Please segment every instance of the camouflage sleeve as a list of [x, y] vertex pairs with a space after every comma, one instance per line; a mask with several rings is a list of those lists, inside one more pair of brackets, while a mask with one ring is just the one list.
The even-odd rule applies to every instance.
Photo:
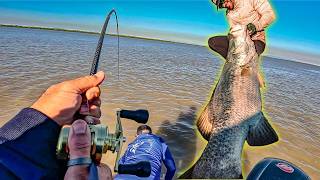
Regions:
[[256, 27], [257, 31], [261, 31], [262, 30], [272, 23], [275, 19], [275, 14], [268, 0], [254, 0], [253, 4], [254, 8], [260, 16], [260, 19], [256, 22], [254, 24]]

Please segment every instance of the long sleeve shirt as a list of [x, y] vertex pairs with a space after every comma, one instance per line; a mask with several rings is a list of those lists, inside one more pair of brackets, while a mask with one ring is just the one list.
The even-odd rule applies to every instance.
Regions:
[[[227, 10], [227, 18], [230, 28], [230, 32], [235, 27], [239, 25], [245, 26], [250, 23], [252, 23], [255, 25], [258, 32], [253, 36], [252, 35], [252, 40], [259, 40], [265, 43], [265, 34], [264, 29], [272, 23], [275, 19], [275, 14], [268, 0], [234, 0], [234, 8], [231, 10]], [[217, 0], [213, 0], [214, 4]]]
[[175, 173], [176, 169], [174, 161], [169, 149], [162, 138], [152, 134], [140, 134], [134, 141], [128, 145], [128, 147], [126, 151], [119, 161], [119, 164], [134, 164], [142, 161], [146, 161], [150, 162], [151, 166], [151, 175], [146, 178], [139, 178], [132, 175], [118, 175], [114, 178], [117, 180], [124, 179], [141, 179], [156, 180], [160, 179], [162, 161], [167, 169], [165, 180], [171, 180]]
[[0, 179], [63, 179], [66, 169], [66, 163], [57, 160], [55, 151], [58, 138], [61, 127], [47, 116], [36, 110], [31, 108], [25, 108], [19, 112], [16, 116], [2, 127], [0, 129]]

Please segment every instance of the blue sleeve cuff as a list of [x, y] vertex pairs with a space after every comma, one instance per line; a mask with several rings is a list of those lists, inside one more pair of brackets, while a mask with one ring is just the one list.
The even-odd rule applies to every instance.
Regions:
[[0, 144], [2, 144], [5, 142], [17, 139], [19, 137], [26, 132], [32, 128], [46, 121], [50, 121], [52, 124], [52, 126], [56, 126], [59, 127], [59, 125], [48, 117], [42, 113], [32, 108], [24, 108], [11, 120], [4, 125], [4, 126], [0, 128]]
[[[10, 172], [11, 175], [21, 179], [63, 179], [66, 165], [65, 162], [59, 161], [56, 157], [56, 147], [61, 127], [54, 121], [47, 117], [47, 116], [36, 110], [31, 108], [25, 108], [18, 113], [15, 117], [3, 126], [0, 130], [0, 163], [2, 166], [1, 172]], [[0, 179], [10, 179], [11, 177], [0, 177]]]

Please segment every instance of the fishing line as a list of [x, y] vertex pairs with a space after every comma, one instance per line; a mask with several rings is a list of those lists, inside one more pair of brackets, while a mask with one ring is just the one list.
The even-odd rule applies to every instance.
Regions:
[[103, 43], [106, 30], [108, 26], [109, 21], [112, 14], [116, 15], [115, 16], [116, 21], [117, 37], [117, 58], [118, 64], [117, 68], [118, 72], [118, 81], [119, 79], [119, 59], [120, 53], [119, 48], [120, 50], [119, 41], [119, 30], [118, 19], [116, 11], [113, 9], [112, 9], [107, 16], [105, 22], [101, 31], [97, 47], [95, 53], [91, 68], [90, 73], [90, 75], [93, 75], [97, 73], [99, 62], [101, 51]]

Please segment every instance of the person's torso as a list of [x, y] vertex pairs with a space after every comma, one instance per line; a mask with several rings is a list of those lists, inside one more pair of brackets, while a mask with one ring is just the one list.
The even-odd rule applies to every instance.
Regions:
[[160, 178], [163, 153], [165, 153], [163, 151], [162, 144], [160, 138], [154, 135], [150, 134], [142, 134], [137, 137], [133, 142], [129, 144], [127, 149], [123, 157], [125, 159], [123, 159], [125, 163], [123, 164], [130, 164], [139, 162], [143, 161], [147, 161], [151, 163], [151, 173], [150, 177], [152, 177], [152, 179], [158, 179]]
[[[255, 24], [261, 17], [261, 16], [256, 10], [254, 6], [254, 1], [257, 1], [255, 0], [235, 0], [234, 3], [234, 9], [232, 10], [228, 10], [226, 14], [230, 28], [231, 32], [232, 28], [238, 25], [246, 26], [247, 24], [251, 23]], [[264, 31], [260, 31], [255, 34], [252, 38], [252, 40], [260, 40], [264, 42], [265, 42], [265, 35]]]

